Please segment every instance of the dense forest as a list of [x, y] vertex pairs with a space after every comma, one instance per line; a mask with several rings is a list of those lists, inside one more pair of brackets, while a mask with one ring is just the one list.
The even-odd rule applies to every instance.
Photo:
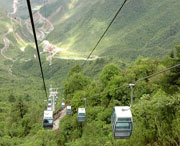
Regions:
[[[116, 64], [111, 63], [105, 66], [101, 73], [97, 75], [97, 78], [93, 79], [85, 75], [80, 65], [74, 66], [69, 73], [66, 81], [64, 85], [64, 89], [63, 93], [60, 93], [57, 109], [60, 109], [60, 105], [63, 97], [64, 97], [67, 105], [72, 105], [73, 115], [67, 115], [60, 121], [59, 130], [55, 131], [51, 130], [44, 130], [42, 126], [43, 112], [43, 107], [44, 105], [42, 101], [44, 94], [40, 83], [33, 81], [28, 84], [26, 84], [21, 81], [16, 81], [10, 85], [17, 83], [23, 87], [24, 87], [22, 92], [21, 88], [16, 90], [17, 92], [11, 93], [11, 89], [1, 87], [0, 106], [0, 145], [5, 146], [12, 146], [16, 145], [23, 146], [38, 146], [42, 145], [53, 146], [59, 145], [88, 146], [107, 145], [105, 146], [122, 145], [150, 145], [154, 146], [161, 145], [180, 145], [180, 87], [180, 67], [167, 72], [137, 83], [134, 88], [134, 105], [132, 109], [133, 119], [134, 124], [131, 138], [116, 140], [113, 137], [110, 121], [110, 115], [114, 106], [129, 105], [130, 103], [130, 91], [129, 87], [123, 87], [117, 90], [114, 90], [105, 94], [98, 94], [118, 87], [119, 87], [127, 83], [130, 83], [136, 80], [180, 63], [180, 46], [176, 46], [176, 51], [172, 51], [170, 55], [162, 59], [153, 59], [140, 57], [134, 62], [121, 67]], [[87, 118], [86, 122], [82, 124], [77, 122], [77, 108], [85, 106], [82, 100], [85, 96], [87, 99], [87, 105], [86, 109], [87, 113]], [[31, 83], [37, 86], [36, 87], [32, 87]]]

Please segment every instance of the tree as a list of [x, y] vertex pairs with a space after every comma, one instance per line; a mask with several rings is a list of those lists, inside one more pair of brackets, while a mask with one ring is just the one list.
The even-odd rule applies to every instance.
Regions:
[[77, 65], [73, 67], [69, 73], [68, 77], [69, 75], [69, 77], [73, 75], [75, 73], [81, 73], [82, 71], [81, 67], [78, 65]]
[[106, 86], [111, 79], [113, 79], [113, 77], [120, 74], [120, 70], [116, 65], [112, 64], [105, 66], [101, 74], [100, 79], [104, 86]]
[[56, 136], [54, 131], [44, 130], [39, 130], [34, 141], [33, 140], [32, 145], [39, 146], [37, 145], [46, 146], [58, 146], [56, 139]]
[[13, 120], [13, 121], [17, 121], [19, 119], [23, 119], [24, 115], [27, 113], [28, 109], [27, 105], [26, 104], [22, 99], [22, 97], [20, 97], [12, 106], [11, 112], [11, 116]]
[[[162, 84], [165, 89], [167, 93], [172, 94], [173, 94], [173, 93], [178, 91], [178, 87], [180, 86], [180, 67], [176, 67], [178, 68], [175, 68], [171, 70], [170, 71], [165, 77], [163, 82], [162, 83]], [[180, 46], [176, 46], [175, 49], [176, 47], [176, 53], [175, 57], [174, 55], [172, 55], [168, 58], [166, 58], [165, 63], [168, 63], [167, 67], [176, 66], [174, 65], [180, 64]]]
[[[149, 143], [153, 145], [153, 143], [158, 142], [160, 146], [161, 145], [171, 145], [175, 139], [172, 136], [172, 126], [171, 126], [175, 118], [175, 116], [178, 111], [177, 109], [179, 105], [180, 98], [177, 98], [176, 95], [172, 96], [168, 96], [164, 91], [160, 90], [159, 90], [152, 96], [147, 94], [142, 96], [140, 101], [134, 106], [133, 110], [134, 122], [135, 128], [133, 134], [133, 140], [137, 139], [137, 134], [141, 131], [141, 137], [138, 137], [139, 139], [136, 141], [141, 141], [145, 143]], [[176, 131], [179, 131], [178, 127], [177, 125]]]
[[90, 79], [87, 77], [83, 75], [81, 74], [83, 73], [75, 73], [71, 75], [67, 80], [65, 84], [64, 94], [66, 98], [67, 99], [71, 99], [73, 95], [75, 92], [76, 91], [80, 90], [84, 90], [88, 85], [90, 83]]

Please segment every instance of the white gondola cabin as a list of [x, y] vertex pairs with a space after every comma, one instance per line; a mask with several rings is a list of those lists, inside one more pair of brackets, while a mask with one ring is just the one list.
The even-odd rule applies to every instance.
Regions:
[[133, 121], [131, 111], [129, 106], [117, 106], [115, 107], [114, 107], [111, 117], [112, 130], [115, 138], [129, 138], [131, 136], [133, 128]]
[[44, 111], [43, 125], [44, 128], [47, 129], [52, 129], [53, 127], [53, 112], [51, 111]]
[[66, 103], [62, 102], [61, 107], [63, 110], [65, 108], [65, 104]]
[[48, 106], [51, 106], [51, 103], [48, 103]]
[[48, 111], [52, 110], [52, 106], [51, 103], [48, 103], [47, 111], [48, 109]]
[[52, 99], [52, 96], [50, 94], [49, 99]]
[[57, 103], [57, 99], [55, 97], [55, 106]]
[[52, 100], [50, 99], [48, 99], [48, 104], [51, 104], [52, 102]]
[[72, 113], [71, 106], [67, 106], [66, 113], [68, 115], [70, 115]]
[[86, 119], [86, 113], [85, 108], [78, 108], [78, 115], [77, 116], [78, 122], [84, 122]]
[[52, 107], [47, 107], [47, 110], [50, 111], [52, 110]]

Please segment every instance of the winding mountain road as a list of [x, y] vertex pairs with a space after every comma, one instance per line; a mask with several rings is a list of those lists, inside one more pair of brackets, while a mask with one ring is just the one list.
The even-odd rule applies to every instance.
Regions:
[[14, 23], [13, 22], [12, 17], [9, 16], [12, 15], [16, 13], [17, 9], [18, 0], [14, 0], [13, 3], [13, 12], [9, 13], [7, 14], [9, 15], [7, 15], [10, 20], [11, 18], [11, 25], [8, 31], [9, 32], [6, 32], [3, 36], [3, 38], [2, 38], [4, 42], [4, 46], [1, 50], [1, 55], [7, 60], [12, 61], [12, 65], [10, 65], [9, 70], [9, 71], [12, 75], [12, 69], [14, 62], [18, 59], [14, 59], [5, 55], [5, 50], [6, 52], [9, 47], [10, 42], [7, 37], [8, 34], [12, 32], [13, 32], [13, 27]]
[[1, 54], [4, 58], [8, 60], [13, 61], [13, 59], [9, 57], [4, 54], [5, 50], [7, 50], [9, 47], [9, 41], [6, 36], [10, 33], [9, 31], [3, 35], [4, 46], [1, 50]]
[[[41, 27], [36, 27], [36, 32], [37, 38], [40, 42], [41, 41], [49, 34], [54, 30], [54, 27], [52, 23], [46, 18], [41, 15], [39, 11], [38, 11], [33, 15], [34, 21], [36, 26], [40, 26]], [[30, 19], [27, 19], [25, 22], [26, 27], [28, 32], [32, 35], [33, 35], [32, 28], [30, 21]]]
[[12, 64], [10, 66], [8, 71], [10, 71], [8, 72], [12, 74], [12, 68], [14, 64], [14, 62], [17, 60], [13, 60], [15, 59], [9, 57], [4, 54], [5, 50], [7, 50], [9, 47], [9, 41], [6, 36], [9, 34], [9, 31], [3, 35], [4, 46], [1, 50], [1, 55], [7, 60], [13, 61], [12, 62]]
[[[49, 20], [48, 18], [43, 17], [39, 11], [37, 11], [33, 16], [36, 24], [37, 26], [41, 26], [40, 27], [36, 29], [37, 33], [37, 36], [38, 40], [42, 41], [44, 38], [54, 30], [54, 26], [53, 25]], [[12, 65], [9, 68], [9, 72], [12, 73], [12, 68], [14, 63], [17, 59], [16, 60], [5, 55], [5, 53], [9, 47], [10, 42], [7, 37], [7, 35], [11, 32], [13, 32], [14, 25], [13, 18], [11, 16], [15, 14], [16, 14], [18, 8], [17, 5], [19, 4], [19, 0], [13, 0], [13, 6], [12, 4], [13, 11], [9, 13], [7, 15], [10, 20], [11, 18], [11, 25], [8, 31], [3, 36], [4, 46], [1, 50], [1, 55], [6, 59], [10, 61], [12, 61]], [[55, 45], [55, 52], [51, 53], [50, 52], [47, 58], [47, 61], [49, 61], [51, 66], [52, 58], [55, 58], [69, 60], [76, 60], [74, 61], [81, 60], [86, 60], [86, 58], [80, 57], [71, 57], [55, 56], [60, 50]], [[32, 30], [31, 26], [30, 19], [27, 19], [25, 22], [26, 27], [28, 32], [32, 34]], [[92, 61], [97, 59], [101, 57], [96, 56], [89, 58], [89, 61]], [[60, 8], [56, 11], [60, 11], [62, 9]], [[19, 18], [18, 18], [18, 19], [22, 20]]]

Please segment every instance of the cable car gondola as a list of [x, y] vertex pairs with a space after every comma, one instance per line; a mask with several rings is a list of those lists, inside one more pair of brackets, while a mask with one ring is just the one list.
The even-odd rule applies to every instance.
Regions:
[[53, 127], [53, 111], [44, 111], [43, 125], [43, 128], [48, 129], [52, 129]]
[[55, 106], [57, 103], [57, 98], [55, 98]]
[[112, 130], [115, 138], [129, 138], [131, 136], [133, 128], [133, 121], [132, 116], [131, 109], [133, 105], [133, 88], [134, 84], [129, 84], [129, 85], [131, 89], [131, 105], [129, 106], [115, 106], [111, 115], [111, 118]]
[[70, 115], [72, 113], [71, 106], [67, 106], [66, 113], [68, 115]]
[[65, 104], [66, 103], [62, 102], [61, 107], [63, 110], [65, 108]]
[[50, 111], [52, 110], [52, 108], [51, 104], [48, 104], [47, 110]]
[[78, 108], [78, 115], [77, 116], [78, 122], [85, 122], [86, 118], [86, 113], [85, 108]]
[[115, 107], [114, 107], [111, 117], [112, 131], [113, 129], [114, 137], [117, 138], [129, 138], [131, 136], [133, 128], [133, 121], [131, 111], [129, 106], [117, 106]]
[[48, 104], [51, 104], [52, 100], [52, 99], [49, 98], [48, 100]]

